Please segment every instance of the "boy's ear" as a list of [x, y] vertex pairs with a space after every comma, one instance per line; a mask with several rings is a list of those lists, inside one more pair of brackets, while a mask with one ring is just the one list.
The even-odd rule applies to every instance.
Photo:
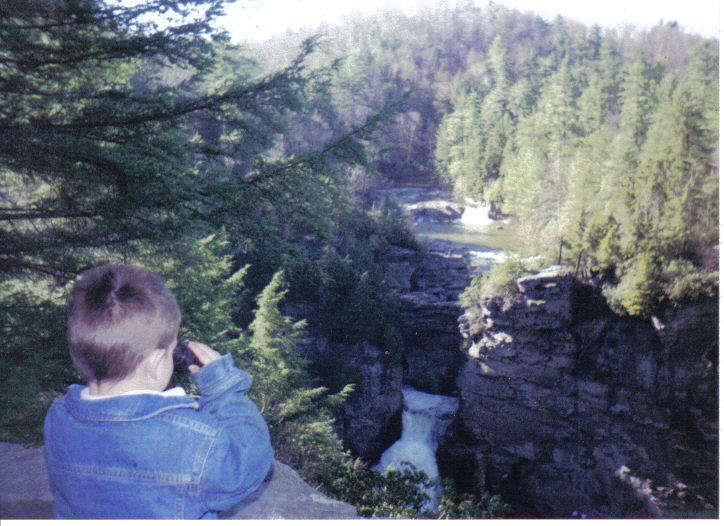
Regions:
[[151, 351], [144, 361], [146, 365], [148, 374], [155, 379], [159, 378], [161, 374], [161, 365], [165, 355], [168, 351], [165, 349], [155, 349]]

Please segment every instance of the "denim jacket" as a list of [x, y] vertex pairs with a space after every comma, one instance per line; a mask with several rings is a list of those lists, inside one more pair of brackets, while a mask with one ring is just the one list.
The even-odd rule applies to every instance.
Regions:
[[231, 356], [227, 355], [205, 366], [192, 376], [202, 394], [198, 399], [185, 395], [137, 394], [86, 401], [81, 395], [84, 386], [72, 385], [66, 395], [53, 403], [46, 417], [44, 430], [46, 458], [55, 497], [55, 514], [57, 518], [217, 518], [218, 512], [231, 508], [260, 485], [272, 463], [273, 455], [267, 426], [256, 407], [244, 394], [251, 387], [251, 377], [234, 366]]

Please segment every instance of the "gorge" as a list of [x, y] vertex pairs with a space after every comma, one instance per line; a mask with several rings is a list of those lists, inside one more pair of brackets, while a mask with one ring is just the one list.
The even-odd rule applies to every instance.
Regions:
[[[317, 338], [315, 360], [346, 370], [358, 385], [338, 421], [338, 430], [352, 453], [382, 468], [391, 463], [408, 460], [430, 475], [454, 479], [459, 491], [499, 493], [523, 517], [648, 518], [710, 518], [718, 515], [718, 373], [717, 304], [699, 303], [652, 321], [621, 317], [611, 312], [596, 285], [579, 280], [571, 269], [556, 267], [518, 279], [519, 290], [511, 304], [499, 298], [484, 298], [464, 311], [456, 299], [481, 263], [443, 240], [425, 241], [422, 235], [423, 252], [399, 247], [385, 261], [403, 303], [404, 357], [399, 361], [391, 360], [385, 351], [367, 343], [347, 347]], [[30, 475], [30, 483], [21, 476], [1, 497], [4, 517], [49, 516], [51, 502], [38, 451], [5, 445], [15, 467], [20, 457], [33, 468], [19, 467]], [[307, 489], [302, 496], [308, 503], [278, 508], [303, 482], [282, 464], [285, 476], [265, 498], [263, 509], [250, 508], [249, 517], [327, 518], [354, 517], [354, 511]], [[445, 225], [417, 225], [439, 233]], [[28, 487], [41, 488], [30, 503]], [[495, 263], [495, 254], [489, 255], [488, 264]]]
[[[79, 378], [68, 353], [66, 296], [78, 274], [94, 266], [120, 262], [144, 266], [167, 282], [183, 312], [181, 335], [227, 352], [255, 379], [250, 395], [268, 421], [278, 460], [327, 495], [355, 505], [360, 516], [419, 516], [414, 488], [395, 486], [372, 469], [389, 451], [454, 482], [455, 496], [439, 515], [464, 519], [506, 515], [508, 507], [488, 508], [483, 493], [497, 495], [520, 517], [709, 517], [718, 515], [719, 87], [719, 40], [663, 18], [652, 27], [586, 25], [562, 12], [554, 19], [483, 0], [435, 2], [413, 14], [395, 8], [241, 44], [239, 27], [221, 30], [222, 1], [86, 2], [19, 2], [0, 27], [3, 58], [0, 123], [8, 140], [0, 143], [0, 281], [3, 379], [0, 383], [0, 444], [42, 444], [44, 414]], [[6, 447], [7, 468], [0, 493], [34, 507], [37, 486], [26, 461], [37, 467], [41, 455]], [[456, 410], [415, 409], [429, 396], [455, 400]], [[21, 487], [11, 485], [15, 473], [31, 475]], [[290, 477], [282, 480], [280, 495], [297, 484]], [[302, 491], [318, 504], [323, 496]]]
[[[437, 456], [439, 476], [453, 478], [462, 491], [499, 493], [522, 517], [711, 517], [717, 514], [718, 380], [717, 304], [704, 302], [650, 321], [614, 315], [596, 285], [576, 278], [574, 270], [556, 266], [518, 280], [519, 290], [510, 306], [500, 298], [483, 298], [464, 312], [457, 298], [481, 263], [469, 252], [488, 254], [484, 269], [490, 268], [500, 253], [418, 235], [424, 250], [420, 252], [397, 246], [383, 262], [401, 299], [404, 356], [400, 362], [385, 361], [385, 352], [371, 345], [321, 350], [319, 357], [339, 352], [361, 383], [341, 417], [338, 429], [352, 452], [373, 463], [400, 437], [404, 389], [457, 397], [460, 409], [440, 440]], [[434, 213], [410, 204], [420, 230], [456, 229], [465, 205], [437, 203]]]

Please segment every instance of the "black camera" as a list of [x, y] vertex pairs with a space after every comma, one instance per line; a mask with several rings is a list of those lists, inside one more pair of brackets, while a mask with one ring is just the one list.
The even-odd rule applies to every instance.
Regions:
[[186, 342], [179, 340], [173, 351], [173, 357], [174, 369], [179, 372], [188, 372], [188, 367], [191, 365], [195, 365], [202, 366], [193, 352], [189, 348]]

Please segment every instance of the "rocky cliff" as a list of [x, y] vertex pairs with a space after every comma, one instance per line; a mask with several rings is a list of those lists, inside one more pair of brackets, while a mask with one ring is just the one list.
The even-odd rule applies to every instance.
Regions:
[[[382, 256], [380, 263], [386, 275], [387, 284], [399, 299], [400, 315], [398, 327], [402, 334], [402, 357], [394, 357], [387, 351], [365, 341], [352, 345], [334, 343], [321, 336], [322, 331], [311, 325], [308, 330], [311, 337], [309, 360], [316, 375], [324, 380], [334, 377], [356, 385], [337, 420], [336, 428], [346, 448], [371, 464], [377, 463], [381, 453], [393, 444], [401, 435], [402, 387], [404, 383], [424, 392], [439, 394], [454, 394], [457, 390], [456, 379], [466, 358], [459, 352], [463, 340], [458, 328], [458, 318], [463, 312], [456, 298], [469, 283], [470, 269], [468, 259], [458, 253], [431, 247], [419, 251], [391, 245]], [[296, 319], [311, 319], [313, 306], [305, 304], [287, 304], [286, 313]]]
[[345, 446], [354, 455], [370, 463], [376, 462], [383, 451], [399, 438], [401, 431], [402, 399], [402, 365], [390, 359], [390, 354], [367, 342], [361, 342], [355, 345], [332, 344], [325, 339], [317, 338], [314, 343], [311, 359], [319, 367], [325, 367], [346, 381], [355, 385], [354, 391], [347, 400], [341, 413], [336, 419], [335, 427]]
[[520, 291], [512, 305], [504, 305], [501, 298], [484, 298], [460, 318], [460, 328], [468, 343], [467, 361], [458, 378], [460, 412], [438, 454], [442, 476], [454, 475], [462, 489], [486, 489], [500, 494], [530, 516], [561, 517], [713, 517], [718, 499], [718, 362], [717, 309], [715, 304], [696, 305], [651, 321], [615, 316], [595, 287], [577, 281], [570, 270], [558, 267], [518, 280]]
[[429, 246], [421, 252], [394, 246], [382, 263], [387, 274], [390, 278], [390, 284], [399, 294], [401, 316], [399, 325], [403, 338], [403, 382], [421, 391], [436, 394], [453, 394], [456, 390], [456, 379], [465, 360], [460, 351], [462, 339], [457, 326], [457, 319], [463, 312], [457, 300], [459, 295], [470, 282], [470, 266], [466, 257], [452, 251], [432, 251]]

